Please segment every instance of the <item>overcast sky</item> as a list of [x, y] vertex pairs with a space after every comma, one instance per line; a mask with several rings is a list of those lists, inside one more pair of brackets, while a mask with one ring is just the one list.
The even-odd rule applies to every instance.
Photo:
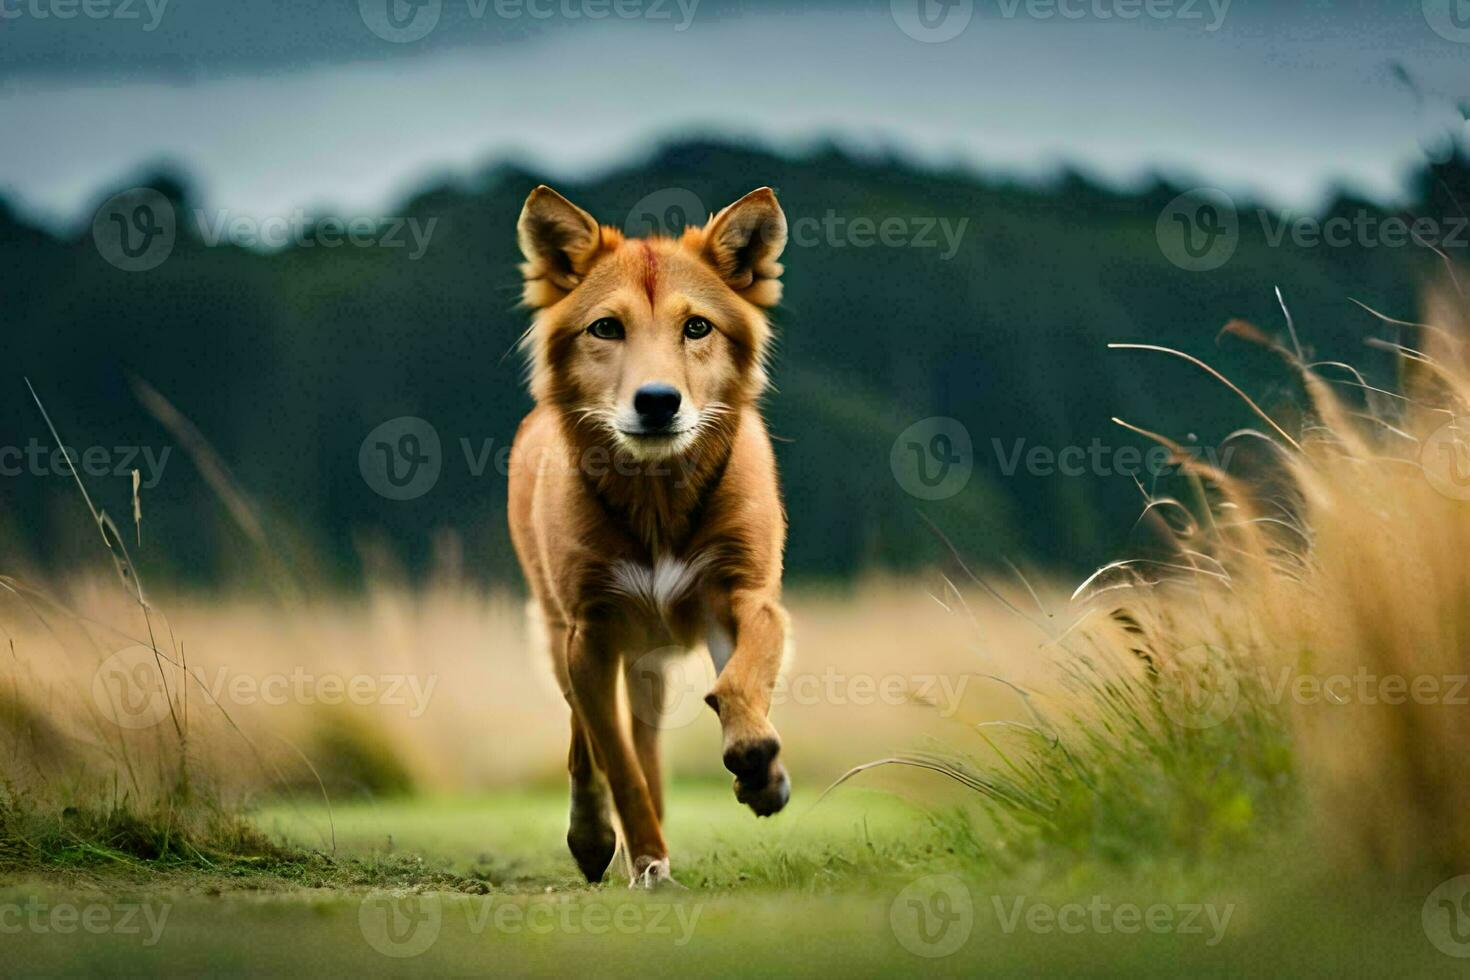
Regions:
[[[405, 192], [438, 173], [468, 173], [507, 157], [571, 177], [637, 158], [665, 138], [725, 133], [793, 147], [833, 137], [855, 144], [897, 147], [923, 161], [963, 162], [978, 170], [1041, 176], [1066, 163], [1119, 183], [1156, 171], [1297, 207], [1313, 207], [1330, 187], [1343, 184], [1392, 203], [1409, 168], [1467, 131], [1455, 103], [1470, 98], [1470, 18], [1454, 20], [1456, 0], [1359, 2], [1232, 0], [983, 0], [886, 0], [851, 6], [705, 0], [416, 0], [296, 0], [86, 0], [107, 17], [58, 17], [82, 0], [0, 0], [0, 193], [27, 212], [58, 224], [78, 221], [104, 191], [165, 160], [193, 177], [206, 205], [261, 218], [303, 206], [349, 213], [384, 213]], [[1422, 90], [1417, 95], [1392, 69], [1406, 66]], [[397, 29], [383, 15], [388, 2], [399, 16]]]

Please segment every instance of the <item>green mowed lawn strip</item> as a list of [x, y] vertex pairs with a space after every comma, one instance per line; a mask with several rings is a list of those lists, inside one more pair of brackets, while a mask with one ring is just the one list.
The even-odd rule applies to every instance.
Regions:
[[[726, 785], [678, 784], [669, 795], [669, 836], [676, 876], [689, 888], [648, 893], [630, 891], [616, 875], [597, 888], [581, 883], [564, 851], [564, 794], [551, 788], [456, 800], [405, 800], [335, 806], [329, 822], [323, 807], [272, 807], [254, 815], [258, 826], [286, 841], [318, 849], [335, 834], [338, 857], [389, 868], [374, 887], [270, 879], [211, 882], [207, 875], [58, 886], [52, 877], [10, 882], [0, 893], [0, 931], [13, 968], [21, 972], [342, 974], [559, 976], [578, 970], [607, 975], [659, 975], [690, 972], [749, 975], [1179, 975], [1450, 975], [1464, 964], [1434, 950], [1420, 922], [1421, 894], [1367, 901], [1310, 884], [1289, 861], [1123, 876], [1087, 869], [1023, 868], [991, 873], [952, 852], [942, 826], [888, 794], [843, 789], [820, 804], [759, 821], [734, 802]], [[415, 869], [452, 874], [461, 884], [443, 891]]]
[[[736, 801], [725, 782], [685, 782], [670, 790], [665, 826], [675, 877], [681, 884], [704, 889], [763, 885], [816, 887], [863, 870], [891, 872], [945, 862], [944, 848], [927, 815], [890, 794], [856, 789], [837, 793], [819, 803], [795, 803], [776, 817], [760, 819]], [[542, 788], [468, 799], [382, 801], [332, 808], [275, 807], [257, 814], [254, 822], [267, 833], [292, 844], [321, 849], [335, 845], [337, 854], [367, 862], [420, 854], [438, 868], [482, 879], [500, 891], [586, 889], [565, 846], [566, 792]], [[626, 880], [620, 857], [609, 870], [606, 886]]]

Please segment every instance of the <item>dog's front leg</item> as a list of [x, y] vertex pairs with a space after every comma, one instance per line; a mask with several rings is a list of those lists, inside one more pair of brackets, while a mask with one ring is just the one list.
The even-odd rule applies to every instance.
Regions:
[[723, 732], [723, 763], [735, 776], [736, 798], [749, 806], [759, 816], [768, 816], [782, 810], [789, 797], [789, 778], [779, 759], [780, 738], [768, 718], [772, 693], [780, 671], [784, 651], [788, 617], [778, 601], [768, 593], [736, 590], [728, 596], [728, 605], [720, 617], [734, 636], [733, 651], [706, 700], [719, 716]]
[[596, 622], [581, 621], [569, 631], [567, 657], [573, 697], [591, 743], [592, 751], [608, 780], [632, 865], [634, 885], [653, 886], [669, 878], [668, 854], [648, 786], [627, 732], [620, 720], [618, 706], [618, 677], [621, 670], [617, 654]]

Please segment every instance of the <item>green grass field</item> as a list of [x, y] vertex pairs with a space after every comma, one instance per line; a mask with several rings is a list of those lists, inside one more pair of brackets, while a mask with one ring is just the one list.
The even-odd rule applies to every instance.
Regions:
[[1464, 965], [1434, 949], [1419, 918], [1424, 893], [1359, 900], [1357, 891], [1336, 889], [1327, 871], [1304, 867], [1290, 847], [1241, 865], [1165, 865], [1122, 873], [1083, 864], [1061, 869], [1034, 863], [983, 871], [941, 821], [886, 793], [846, 787], [815, 807], [815, 793], [775, 819], [758, 822], [714, 783], [688, 783], [670, 793], [670, 839], [676, 876], [686, 888], [632, 893], [614, 876], [597, 888], [581, 883], [562, 845], [563, 798], [554, 788], [475, 798], [338, 805], [329, 821], [324, 808], [263, 809], [253, 819], [271, 835], [319, 850], [335, 836], [339, 866], [354, 862], [372, 887], [333, 867], [297, 877], [194, 869], [171, 876], [94, 866], [73, 876], [11, 881], [0, 893], [0, 926], [11, 969], [25, 973], [388, 975], [740, 974], [833, 976], [1019, 974], [1146, 975], [1451, 975]]

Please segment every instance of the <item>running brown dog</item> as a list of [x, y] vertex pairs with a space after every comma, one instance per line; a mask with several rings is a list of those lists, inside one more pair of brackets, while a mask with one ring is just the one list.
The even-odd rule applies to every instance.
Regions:
[[718, 676], [705, 698], [723, 726], [723, 763], [735, 776], [735, 796], [762, 817], [781, 810], [789, 798], [789, 779], [778, 757], [781, 743], [767, 716], [789, 629], [780, 598], [785, 522], [771, 443], [758, 408], [772, 333], [765, 311], [780, 298], [786, 219], [770, 188], [753, 191], [680, 237], [626, 238], [543, 185], [530, 194], [518, 222], [518, 240], [525, 257], [523, 300], [537, 312], [524, 340], [535, 406], [518, 429], [510, 461], [509, 516], [512, 538], [547, 637], [556, 675], [571, 708], [569, 848], [588, 881], [601, 881], [616, 849], [615, 810], [635, 885], [652, 886], [670, 878], [658, 742], [659, 716], [664, 696], [661, 670], [647, 668], [665, 652], [707, 646]]

